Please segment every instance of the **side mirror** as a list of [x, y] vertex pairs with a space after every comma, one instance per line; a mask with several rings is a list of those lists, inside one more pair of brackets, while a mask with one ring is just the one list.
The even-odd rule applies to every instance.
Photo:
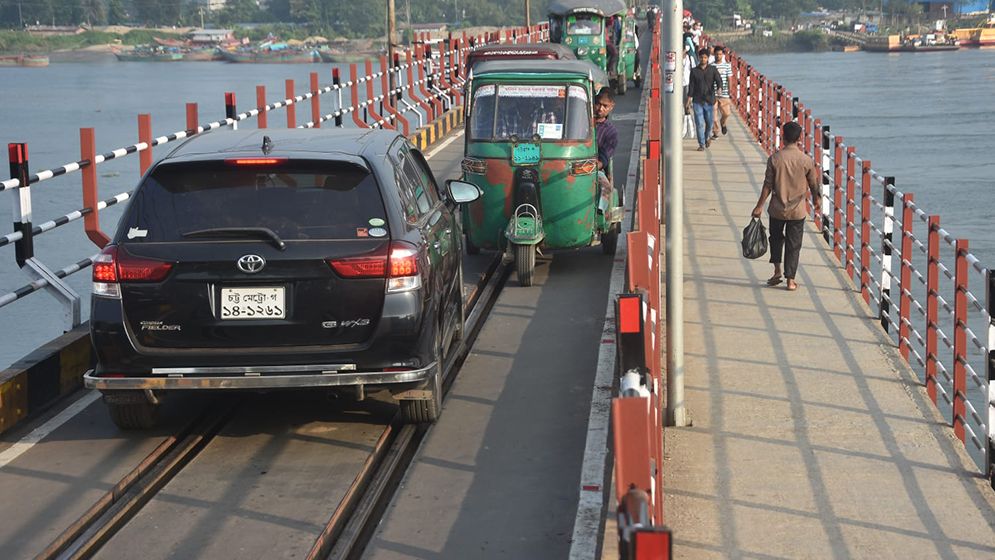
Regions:
[[481, 189], [473, 183], [457, 180], [448, 180], [446, 183], [450, 198], [455, 202], [460, 204], [472, 202], [478, 199], [483, 193]]

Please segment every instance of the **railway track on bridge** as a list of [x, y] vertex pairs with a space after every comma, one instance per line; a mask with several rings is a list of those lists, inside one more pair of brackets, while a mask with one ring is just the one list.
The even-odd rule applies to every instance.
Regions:
[[[121, 557], [104, 549], [140, 515], [153, 515], [155, 524], [165, 527], [176, 522], [146, 511], [149, 504], [159, 497], [170, 483], [180, 482], [195, 460], [204, 457], [223, 430], [230, 429], [237, 419], [255, 406], [252, 397], [244, 395], [221, 395], [211, 401], [202, 412], [178, 431], [166, 437], [136, 466], [126, 474], [37, 555], [35, 559], [83, 559], [98, 556]], [[401, 424], [395, 415], [386, 419], [379, 434], [367, 445], [359, 444], [367, 452], [347, 487], [342, 488], [339, 496], [318, 494], [317, 501], [332, 505], [305, 556], [309, 559], [345, 559], [358, 557], [371, 535], [429, 427]], [[467, 296], [466, 336], [448, 357], [445, 369], [444, 392], [448, 393], [479, 332], [510, 273], [510, 265], [499, 256], [492, 260], [476, 285]], [[336, 453], [336, 446], [326, 446], [325, 453]], [[323, 445], [323, 441], [314, 441], [311, 445]]]

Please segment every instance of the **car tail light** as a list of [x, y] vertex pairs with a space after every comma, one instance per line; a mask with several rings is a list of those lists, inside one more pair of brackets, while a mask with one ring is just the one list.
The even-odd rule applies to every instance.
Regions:
[[92, 275], [94, 295], [115, 298], [120, 298], [119, 282], [158, 282], [166, 278], [173, 267], [173, 263], [158, 260], [135, 257], [131, 255], [125, 250], [112, 245], [107, 247], [94, 259]]
[[588, 159], [584, 160], [574, 161], [571, 166], [571, 175], [585, 175], [595, 173], [597, 170], [597, 159]]
[[418, 248], [410, 243], [395, 241], [390, 244], [387, 254], [381, 254], [333, 259], [327, 261], [330, 267], [340, 276], [344, 278], [387, 278], [387, 292], [392, 293], [408, 291], [421, 287], [421, 279], [418, 266]]
[[465, 173], [480, 174], [485, 174], [487, 171], [487, 161], [478, 159], [466, 157], [461, 162], [461, 168]]
[[285, 158], [230, 158], [225, 160], [225, 163], [229, 165], [240, 166], [271, 166], [285, 163], [289, 159]]
[[344, 278], [382, 278], [386, 275], [388, 255], [384, 254], [377, 255], [328, 260], [329, 266], [340, 276]]

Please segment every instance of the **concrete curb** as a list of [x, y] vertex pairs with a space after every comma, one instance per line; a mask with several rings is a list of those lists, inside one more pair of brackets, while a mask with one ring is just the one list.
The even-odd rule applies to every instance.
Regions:
[[0, 373], [0, 433], [4, 433], [25, 420], [35, 416], [58, 400], [82, 387], [82, 374], [94, 365], [94, 356], [90, 342], [88, 325], [82, 325], [38, 348]]
[[413, 144], [419, 149], [423, 151], [440, 141], [453, 131], [462, 127], [464, 120], [464, 115], [463, 106], [455, 106], [428, 125], [417, 130], [410, 138]]

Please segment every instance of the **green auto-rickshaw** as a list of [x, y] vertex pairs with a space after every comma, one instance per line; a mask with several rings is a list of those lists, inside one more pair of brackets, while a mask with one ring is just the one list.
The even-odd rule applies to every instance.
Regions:
[[[592, 106], [596, 93], [609, 82], [606, 75], [587, 61], [561, 60], [498, 61], [479, 62], [473, 69], [465, 138], [465, 157], [462, 163], [463, 179], [480, 187], [484, 195], [462, 210], [468, 250], [492, 249], [507, 250], [515, 259], [519, 284], [531, 286], [537, 250], [579, 248], [601, 243], [606, 253], [613, 253], [622, 217], [618, 189], [608, 188], [601, 192]], [[604, 170], [610, 183], [611, 169]]]
[[[564, 44], [573, 49], [579, 59], [589, 60], [607, 73], [616, 91], [620, 94], [625, 94], [628, 80], [642, 81], [638, 74], [638, 64], [626, 64], [625, 57], [628, 52], [630, 61], [634, 60], [635, 38], [635, 23], [623, 0], [552, 0], [548, 9], [551, 42]], [[632, 33], [627, 33], [627, 27], [632, 29]]]

